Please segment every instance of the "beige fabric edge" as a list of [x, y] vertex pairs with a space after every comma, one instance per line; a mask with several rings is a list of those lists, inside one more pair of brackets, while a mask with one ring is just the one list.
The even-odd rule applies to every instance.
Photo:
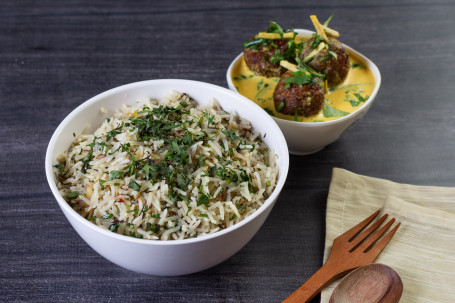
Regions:
[[[400, 302], [455, 302], [455, 188], [411, 185], [397, 183], [386, 180], [358, 175], [342, 169], [334, 168], [327, 204], [326, 221], [326, 236], [324, 258], [324, 263], [327, 258], [334, 238], [341, 234], [380, 208], [382, 213], [386, 213], [400, 221], [402, 225], [390, 243], [376, 261], [390, 266], [398, 272], [403, 280], [404, 288], [403, 296]], [[321, 302], [328, 302], [337, 280], [321, 293]]]

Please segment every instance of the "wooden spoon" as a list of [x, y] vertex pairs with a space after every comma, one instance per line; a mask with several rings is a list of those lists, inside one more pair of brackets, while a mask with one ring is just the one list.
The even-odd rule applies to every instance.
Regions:
[[398, 274], [391, 268], [385, 265], [375, 263], [361, 267], [353, 271], [344, 277], [335, 289], [330, 299], [329, 303], [395, 303], [399, 301], [401, 297], [403, 289], [403, 284]]

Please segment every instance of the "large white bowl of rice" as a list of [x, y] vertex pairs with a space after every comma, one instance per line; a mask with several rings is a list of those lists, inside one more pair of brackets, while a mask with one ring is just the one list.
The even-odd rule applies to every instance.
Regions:
[[119, 266], [141, 273], [164, 276], [189, 274], [209, 268], [222, 262], [236, 253], [255, 235], [270, 213], [286, 180], [289, 163], [288, 149], [283, 134], [272, 118], [253, 102], [227, 89], [210, 84], [187, 80], [151, 80], [124, 85], [99, 94], [80, 105], [65, 118], [53, 134], [46, 153], [45, 166], [48, 183], [63, 213], [83, 240], [101, 255]]

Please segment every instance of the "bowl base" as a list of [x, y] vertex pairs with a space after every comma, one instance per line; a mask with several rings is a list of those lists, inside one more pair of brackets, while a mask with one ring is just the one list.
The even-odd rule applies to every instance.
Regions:
[[324, 148], [326, 147], [324, 145], [323, 147], [308, 151], [300, 151], [300, 150], [298, 151], [292, 150], [292, 148], [289, 149], [289, 153], [295, 155], [308, 155], [313, 154], [317, 152], [318, 152]]

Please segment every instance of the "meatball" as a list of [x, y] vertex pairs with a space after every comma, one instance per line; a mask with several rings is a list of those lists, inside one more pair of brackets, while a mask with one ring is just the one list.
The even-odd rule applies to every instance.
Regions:
[[275, 108], [281, 113], [287, 115], [294, 115], [296, 111], [299, 116], [310, 116], [318, 113], [322, 108], [324, 101], [324, 88], [321, 86], [322, 80], [321, 78], [314, 78], [313, 83], [300, 85], [293, 83], [287, 88], [285, 79], [295, 75], [289, 71], [283, 74], [275, 88], [273, 96]]
[[257, 49], [251, 48], [245, 48], [243, 56], [247, 66], [253, 72], [257, 75], [261, 76], [270, 77], [278, 77], [286, 71], [286, 69], [280, 66], [279, 62], [273, 64], [269, 61], [271, 56], [276, 54], [276, 50], [279, 50], [280, 53], [285, 53], [288, 48], [288, 39], [276, 39], [274, 40], [265, 40], [269, 43], [263, 43], [258, 45]]
[[[324, 48], [314, 56], [312, 60], [306, 64], [316, 71], [325, 74], [329, 87], [333, 87], [343, 82], [346, 78], [350, 68], [350, 64], [349, 55], [339, 41], [335, 38], [329, 37], [329, 41], [330, 43], [328, 49]], [[300, 56], [301, 61], [302, 60], [307, 57], [313, 50], [311, 46], [315, 38], [311, 38], [305, 45]]]

